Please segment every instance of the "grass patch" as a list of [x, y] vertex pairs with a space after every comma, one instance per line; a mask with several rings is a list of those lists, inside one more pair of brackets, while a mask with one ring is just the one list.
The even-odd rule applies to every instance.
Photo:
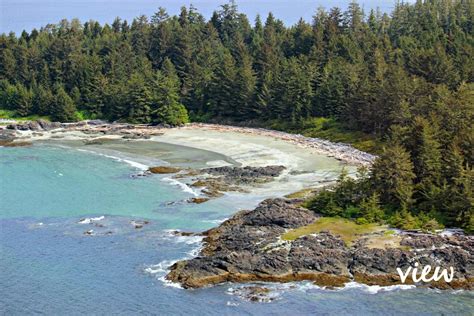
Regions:
[[45, 120], [50, 121], [50, 120], [49, 116], [32, 115], [24, 117], [22, 117], [18, 116], [15, 112], [10, 110], [0, 109], [0, 119], [9, 119], [19, 121], [30, 121], [42, 119]]
[[294, 199], [306, 199], [312, 196], [313, 196], [316, 191], [316, 190], [312, 188], [309, 188], [285, 195], [285, 198]]
[[393, 230], [386, 230], [385, 232], [384, 230], [384, 235], [386, 236], [390, 236], [395, 234], [395, 231]]
[[331, 118], [315, 117], [307, 119], [300, 123], [296, 124], [292, 124], [288, 122], [274, 121], [269, 122], [269, 127], [273, 129], [280, 130], [288, 132], [301, 134], [305, 136], [326, 139], [335, 142], [340, 142], [350, 144], [356, 148], [365, 152], [378, 153], [383, 144], [372, 135], [360, 131], [350, 130], [342, 124]]
[[410, 250], [410, 247], [400, 245], [402, 238], [400, 235], [386, 234], [385, 231], [383, 235], [375, 236], [370, 236], [367, 241], [366, 246], [367, 247], [371, 249], [378, 249], [397, 248], [406, 250]]
[[308, 225], [291, 230], [282, 235], [282, 239], [291, 241], [303, 236], [324, 231], [328, 231], [332, 234], [339, 235], [344, 242], [349, 246], [362, 235], [379, 231], [385, 229], [381, 226], [376, 224], [366, 224], [360, 225], [355, 223], [354, 221], [342, 218], [328, 217], [322, 217], [313, 223]]

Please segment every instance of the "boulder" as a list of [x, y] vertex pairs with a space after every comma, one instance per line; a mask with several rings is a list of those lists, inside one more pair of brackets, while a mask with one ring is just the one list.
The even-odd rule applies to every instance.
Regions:
[[154, 174], [167, 174], [176, 173], [182, 170], [181, 168], [172, 167], [168, 166], [158, 166], [156, 167], [151, 167], [147, 170], [150, 172]]

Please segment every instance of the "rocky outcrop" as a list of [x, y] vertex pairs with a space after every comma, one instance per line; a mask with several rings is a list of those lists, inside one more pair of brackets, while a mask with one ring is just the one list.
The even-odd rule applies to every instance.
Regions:
[[279, 176], [284, 169], [285, 171], [285, 166], [276, 166], [254, 167], [249, 166], [241, 167], [237, 167], [223, 166], [225, 167], [220, 167], [203, 169], [202, 172], [214, 176], [218, 176], [223, 181], [228, 183], [239, 184], [246, 184], [258, 182], [266, 182], [270, 181], [275, 177]]
[[154, 174], [165, 174], [176, 173], [182, 170], [179, 168], [172, 167], [168, 166], [158, 166], [156, 167], [151, 167], [147, 170], [150, 172]]
[[12, 130], [29, 131], [47, 131], [63, 127], [63, 124], [62, 124], [58, 122], [50, 122], [45, 120], [40, 119], [40, 120], [34, 121], [30, 121], [19, 123], [9, 124], [6, 128]]
[[274, 180], [275, 177], [278, 177], [285, 168], [284, 166], [247, 167], [236, 167], [224, 166], [226, 167], [207, 168], [198, 171], [200, 172], [192, 171], [179, 176], [182, 177], [187, 175], [196, 177], [190, 185], [193, 187], [201, 188], [203, 193], [210, 197], [219, 197], [225, 192], [246, 192], [246, 189], [242, 186], [250, 186], [269, 182]]
[[282, 199], [271, 199], [263, 202], [254, 211], [241, 211], [218, 227], [205, 232], [204, 246], [199, 256], [190, 260], [180, 261], [173, 265], [167, 278], [172, 281], [181, 283], [185, 288], [199, 287], [228, 281], [237, 282], [259, 281], [282, 282], [310, 280], [320, 285], [332, 287], [340, 286], [351, 280], [371, 285], [389, 285], [401, 283], [396, 267], [404, 270], [417, 262], [420, 266], [429, 265], [445, 268], [452, 266], [455, 271], [455, 278], [451, 283], [441, 282], [430, 283], [429, 286], [440, 288], [452, 287], [457, 288], [473, 288], [474, 274], [474, 237], [460, 235], [448, 237], [426, 234], [404, 234], [402, 240], [403, 248], [369, 249], [361, 242], [349, 247], [337, 236], [324, 232], [303, 236], [293, 241], [285, 241], [280, 238], [285, 231], [310, 224], [318, 219], [318, 215], [298, 205], [295, 201]]
[[17, 136], [15, 131], [10, 129], [0, 129], [0, 146], [7, 147], [18, 147], [31, 146], [32, 144], [31, 142], [19, 139], [17, 139]]

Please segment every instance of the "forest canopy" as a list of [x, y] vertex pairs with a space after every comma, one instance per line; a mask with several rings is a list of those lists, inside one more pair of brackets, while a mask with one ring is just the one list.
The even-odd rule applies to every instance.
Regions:
[[129, 23], [118, 18], [110, 25], [96, 22], [63, 21], [17, 35], [13, 33], [0, 35], [0, 108], [13, 112], [18, 116], [41, 115], [60, 121], [71, 121], [86, 117], [141, 123], [181, 125], [191, 120], [207, 121], [260, 122], [263, 126], [271, 120], [297, 126], [314, 117], [330, 118], [340, 123], [346, 130], [363, 132], [383, 141], [381, 154], [370, 172], [362, 171], [358, 180], [342, 177], [336, 190], [322, 192], [309, 206], [332, 215], [359, 218], [368, 221], [389, 220], [395, 226], [412, 228], [445, 225], [473, 229], [474, 95], [474, 45], [473, 28], [474, 2], [469, 0], [419, 0], [414, 3], [397, 2], [390, 14], [374, 10], [365, 13], [355, 1], [346, 10], [317, 8], [311, 22], [300, 20], [295, 25], [287, 26], [270, 13], [267, 17], [250, 22], [233, 1], [221, 6], [208, 21], [193, 6], [182, 8], [179, 15], [170, 17], [162, 7], [151, 17], [140, 16]]

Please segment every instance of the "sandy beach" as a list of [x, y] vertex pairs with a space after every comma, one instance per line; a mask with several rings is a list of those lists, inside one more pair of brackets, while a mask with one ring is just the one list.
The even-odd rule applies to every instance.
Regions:
[[[45, 140], [58, 141], [77, 140], [104, 143], [94, 147], [98, 150], [107, 150], [106, 140], [119, 140], [126, 139], [128, 144], [133, 143], [133, 149], [125, 148], [130, 146], [124, 145], [121, 152], [104, 152], [111, 155], [117, 154], [130, 161], [134, 161], [151, 167], [156, 163], [146, 157], [151, 158], [150, 150], [144, 150], [145, 145], [154, 142], [203, 150], [219, 154], [223, 157], [205, 161], [205, 167], [216, 167], [232, 165], [258, 167], [263, 167], [271, 165], [280, 165], [285, 167], [285, 171], [273, 182], [261, 185], [252, 192], [257, 194], [261, 193], [266, 197], [280, 196], [308, 188], [317, 188], [335, 181], [344, 167], [353, 176], [358, 166], [370, 166], [375, 156], [362, 152], [348, 145], [271, 130], [208, 124], [192, 123], [182, 127], [166, 128], [139, 125], [117, 124], [89, 124], [85, 122], [62, 124], [61, 127], [50, 130], [31, 130], [17, 131], [20, 141], [36, 141]], [[95, 146], [87, 146], [88, 151]], [[170, 165], [175, 162], [170, 160]]]

